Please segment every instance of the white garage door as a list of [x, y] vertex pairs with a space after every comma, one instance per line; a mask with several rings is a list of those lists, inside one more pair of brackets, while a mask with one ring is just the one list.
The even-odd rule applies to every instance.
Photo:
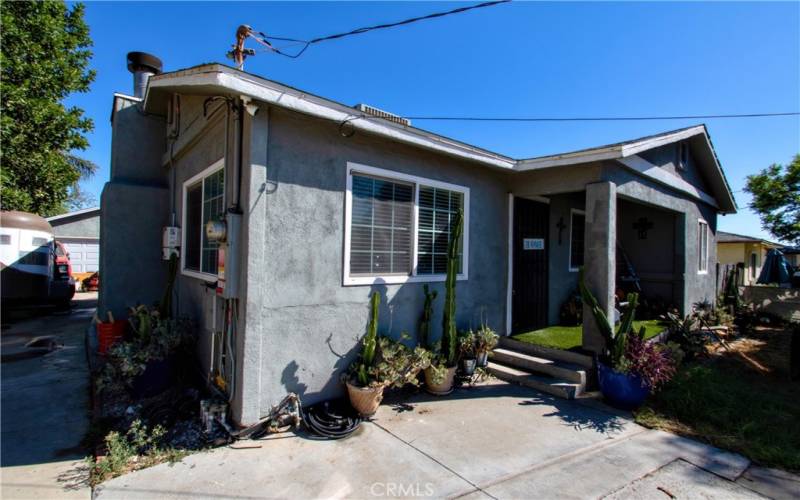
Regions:
[[85, 240], [61, 238], [59, 239], [64, 245], [69, 255], [73, 273], [96, 272], [99, 268], [99, 242], [95, 240]]

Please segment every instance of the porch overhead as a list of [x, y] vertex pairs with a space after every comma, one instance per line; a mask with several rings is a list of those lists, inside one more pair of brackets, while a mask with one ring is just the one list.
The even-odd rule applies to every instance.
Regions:
[[[578, 165], [594, 165], [602, 161], [614, 161], [658, 183], [690, 195], [716, 207], [720, 213], [736, 213], [737, 207], [730, 186], [721, 167], [705, 125], [699, 125], [608, 145], [565, 153], [521, 160], [516, 163], [515, 170], [520, 172], [541, 170]], [[640, 156], [644, 152], [686, 140], [711, 190], [710, 197], [688, 182], [657, 167]]]

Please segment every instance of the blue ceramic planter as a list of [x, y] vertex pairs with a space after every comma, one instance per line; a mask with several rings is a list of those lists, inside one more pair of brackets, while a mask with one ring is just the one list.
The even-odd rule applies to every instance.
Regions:
[[645, 400], [650, 392], [649, 387], [643, 384], [640, 376], [620, 373], [601, 363], [598, 362], [598, 374], [600, 389], [606, 401], [614, 407], [626, 410], [632, 410], [638, 408]]

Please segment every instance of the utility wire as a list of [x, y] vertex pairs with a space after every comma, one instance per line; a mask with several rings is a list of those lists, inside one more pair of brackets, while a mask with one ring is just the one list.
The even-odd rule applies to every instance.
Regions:
[[636, 116], [608, 117], [457, 117], [435, 116], [409, 116], [404, 118], [411, 120], [428, 121], [493, 121], [516, 122], [540, 122], [555, 121], [559, 122], [568, 121], [636, 121], [659, 120], [707, 119], [747, 118], [762, 117], [791, 116], [799, 116], [800, 112], [782, 112], [780, 113], [761, 113], [739, 114], [696, 115], [670, 116]]
[[[499, 0], [485, 2], [478, 4], [412, 18], [396, 22], [377, 25], [359, 28], [346, 32], [314, 38], [310, 40], [303, 40], [285, 37], [269, 36], [263, 32], [252, 30], [250, 34], [258, 42], [265, 46], [272, 52], [294, 59], [300, 57], [310, 46], [321, 42], [344, 38], [350, 36], [366, 33], [372, 31], [406, 25], [425, 20], [437, 18], [481, 8], [494, 6], [500, 4], [509, 2], [512, 0]], [[301, 44], [302, 48], [298, 51], [292, 54], [284, 52], [279, 48], [274, 47], [268, 40], [287, 42], [293, 42], [289, 45]]]
[[[645, 116], [623, 116], [615, 117], [611, 116], [601, 117], [503, 117], [437, 116], [400, 116], [404, 119], [422, 121], [467, 121], [490, 122], [565, 122], [596, 121], [645, 121], [668, 120], [703, 119], [726, 119], [767, 117], [800, 116], [800, 112], [781, 112], [777, 113], [720, 114], [700, 115]], [[367, 119], [380, 118], [372, 115], [360, 115], [351, 119], [363, 118]]]

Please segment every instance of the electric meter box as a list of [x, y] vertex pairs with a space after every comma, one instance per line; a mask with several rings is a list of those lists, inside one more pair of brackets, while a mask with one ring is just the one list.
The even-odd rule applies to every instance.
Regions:
[[225, 216], [224, 230], [219, 233], [224, 234], [224, 240], [220, 242], [218, 249], [217, 295], [226, 299], [233, 299], [238, 298], [240, 269], [241, 239], [241, 226], [242, 214], [228, 211]]
[[162, 256], [163, 260], [169, 260], [174, 255], [179, 255], [179, 251], [181, 240], [181, 231], [179, 227], [171, 226], [163, 227], [162, 236]]

